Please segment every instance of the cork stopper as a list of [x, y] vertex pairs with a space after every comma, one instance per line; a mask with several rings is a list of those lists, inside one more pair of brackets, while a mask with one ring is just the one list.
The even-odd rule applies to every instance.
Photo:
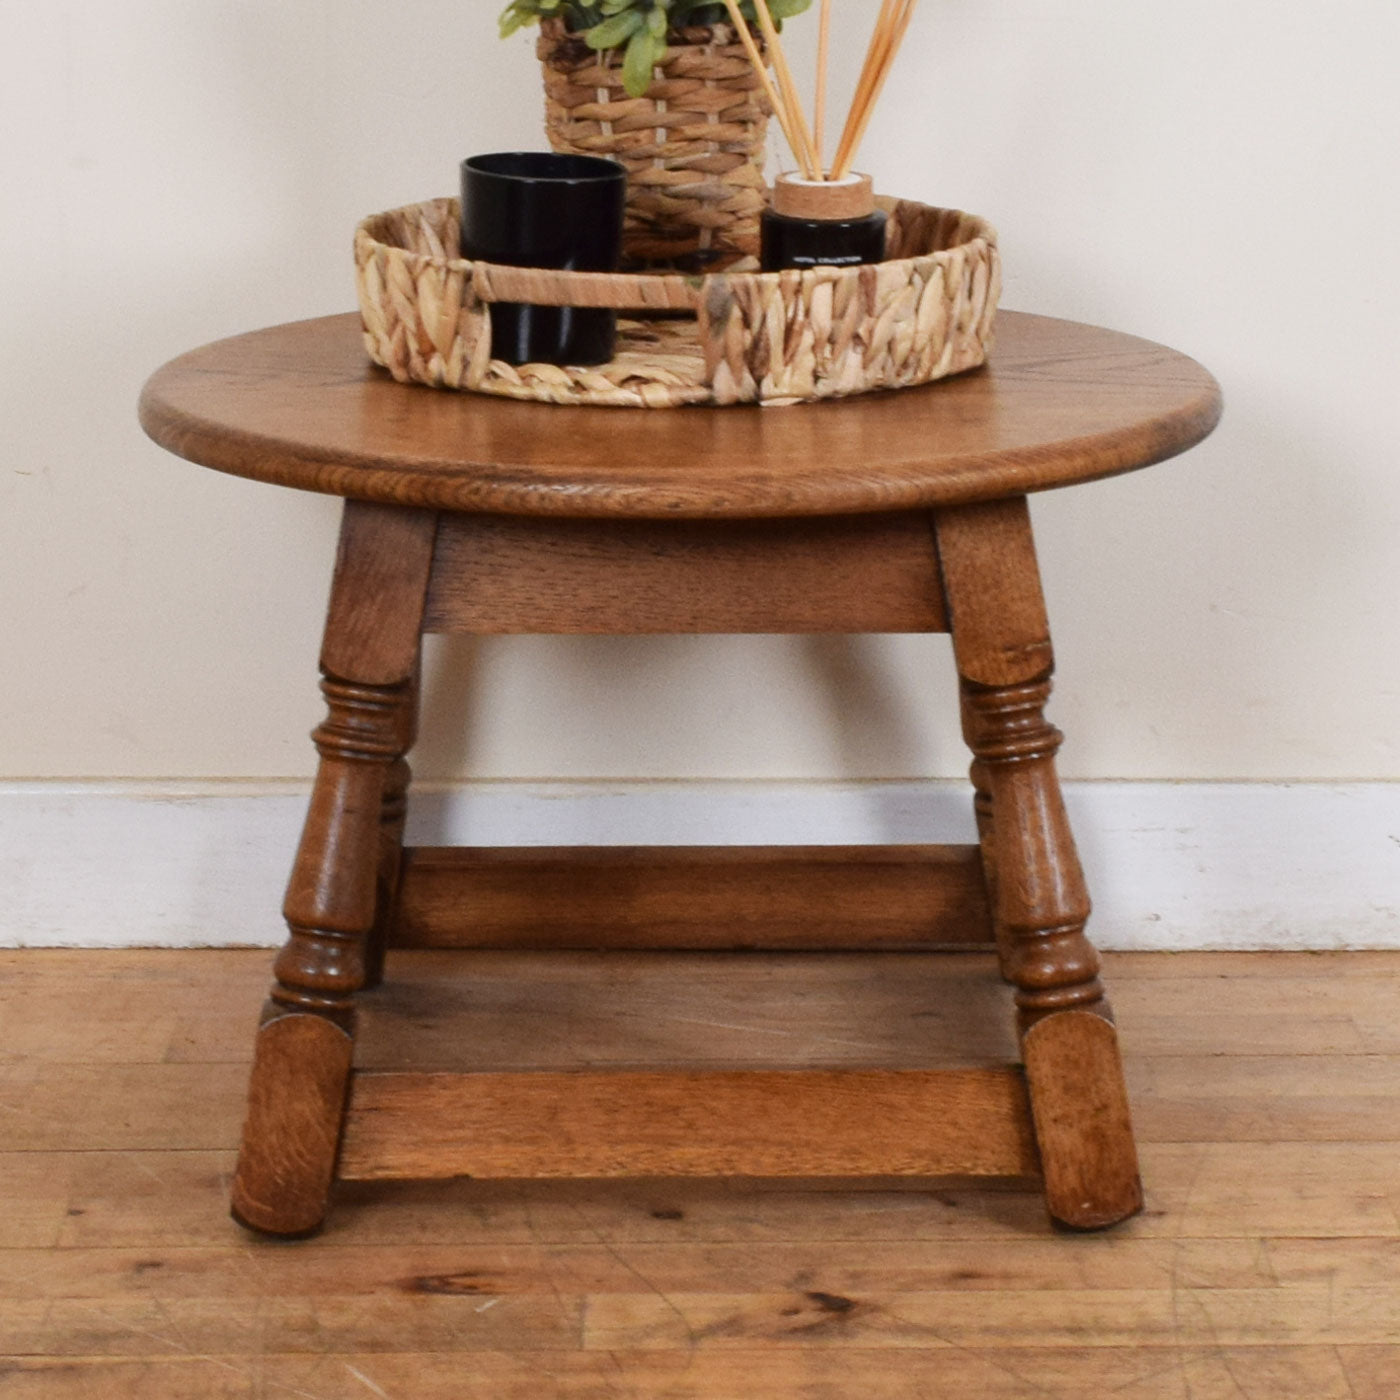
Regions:
[[781, 173], [776, 178], [773, 191], [773, 211], [782, 216], [807, 220], [843, 221], [865, 218], [875, 211], [873, 185], [869, 175], [853, 172], [840, 180], [822, 181], [807, 180], [793, 173]]

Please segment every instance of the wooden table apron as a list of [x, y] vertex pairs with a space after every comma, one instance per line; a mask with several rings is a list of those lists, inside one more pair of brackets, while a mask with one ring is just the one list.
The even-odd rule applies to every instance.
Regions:
[[[1142, 1199], [1115, 1029], [1084, 928], [1090, 907], [1054, 770], [1060, 735], [1044, 718], [1053, 661], [1025, 494], [1134, 469], [1184, 451], [1211, 431], [1221, 411], [1217, 384], [1196, 362], [1153, 343], [1075, 323], [1003, 312], [991, 366], [927, 388], [784, 409], [617, 410], [540, 405], [399, 386], [366, 364], [354, 315], [275, 327], [194, 350], [154, 374], [141, 397], [142, 426], [171, 452], [222, 471], [347, 498], [320, 662], [328, 716], [314, 733], [320, 765], [284, 908], [289, 930], [258, 1036], [232, 1208], [246, 1225], [282, 1235], [318, 1229], [334, 1179], [647, 1175], [856, 1176], [983, 1174], [1040, 1178], [1052, 1218], [1083, 1229], [1109, 1225], [1138, 1210]], [[480, 633], [791, 632], [950, 632], [959, 675], [979, 837], [976, 846], [524, 849], [404, 848], [402, 841], [424, 631]], [[683, 1070], [441, 1074], [353, 1071], [355, 994], [380, 980], [385, 947], [868, 948], [994, 947], [1015, 995], [1023, 1065], [963, 1070]]]

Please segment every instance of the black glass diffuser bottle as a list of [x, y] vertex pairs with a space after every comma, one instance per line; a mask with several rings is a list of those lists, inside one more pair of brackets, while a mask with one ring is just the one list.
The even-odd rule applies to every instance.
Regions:
[[886, 214], [875, 207], [871, 177], [854, 173], [838, 180], [809, 180], [793, 174], [780, 174], [774, 184], [772, 204], [761, 216], [761, 264], [764, 271], [827, 265], [859, 265], [884, 260]]

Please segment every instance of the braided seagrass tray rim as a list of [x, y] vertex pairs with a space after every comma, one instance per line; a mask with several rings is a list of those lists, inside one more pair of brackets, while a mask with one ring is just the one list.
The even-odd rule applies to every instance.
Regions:
[[[655, 408], [699, 404], [788, 404], [926, 383], [982, 365], [990, 350], [1001, 279], [996, 232], [979, 216], [888, 197], [877, 201], [887, 211], [889, 257], [879, 264], [767, 272], [729, 270], [700, 275], [657, 273], [584, 273], [473, 262], [458, 256], [458, 201], [446, 197], [370, 216], [357, 227], [354, 244], [357, 288], [367, 350], [372, 360], [403, 382], [545, 402]], [[489, 304], [497, 301], [614, 308], [637, 319], [619, 319], [618, 353], [603, 366], [511, 365], [491, 357]]]

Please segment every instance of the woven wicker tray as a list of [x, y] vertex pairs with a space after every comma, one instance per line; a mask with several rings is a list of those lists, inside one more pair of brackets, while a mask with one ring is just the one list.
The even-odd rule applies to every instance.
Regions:
[[[354, 253], [365, 340], [371, 359], [401, 381], [548, 402], [639, 407], [746, 403], [785, 404], [926, 383], [985, 363], [1000, 289], [1000, 266], [995, 231], [980, 217], [905, 200], [879, 200], [888, 215], [887, 260], [877, 265], [764, 273], [731, 269], [706, 275], [577, 273], [470, 262], [458, 257], [458, 202], [439, 199], [369, 217], [356, 230]], [[584, 368], [537, 364], [514, 367], [491, 357], [488, 304], [495, 301], [616, 308], [620, 314], [616, 357], [606, 365]]]

